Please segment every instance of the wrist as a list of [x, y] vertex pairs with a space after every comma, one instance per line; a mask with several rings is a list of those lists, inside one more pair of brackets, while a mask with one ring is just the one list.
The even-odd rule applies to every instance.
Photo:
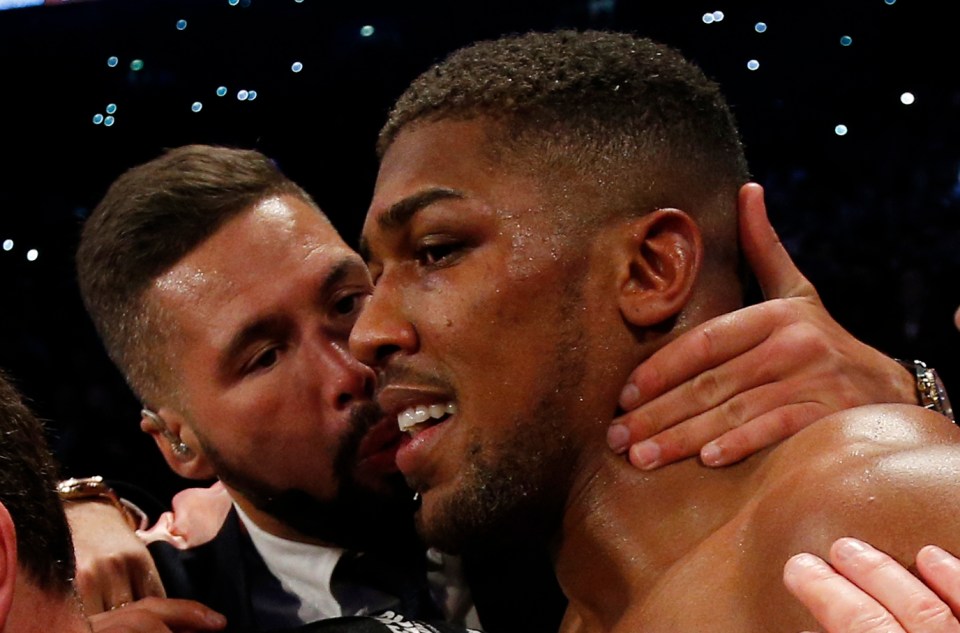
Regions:
[[955, 422], [956, 420], [946, 389], [935, 369], [920, 360], [907, 361], [894, 359], [911, 374], [914, 385], [914, 394], [913, 401], [921, 407], [937, 412]]
[[145, 513], [135, 505], [120, 498], [110, 486], [99, 476], [80, 478], [72, 478], [60, 481], [57, 485], [57, 492], [62, 502], [69, 504], [92, 502], [106, 504], [112, 506], [122, 515], [132, 530], [143, 529], [148, 521]]

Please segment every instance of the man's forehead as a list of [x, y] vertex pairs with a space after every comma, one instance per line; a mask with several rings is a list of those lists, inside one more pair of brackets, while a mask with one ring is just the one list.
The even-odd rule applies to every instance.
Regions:
[[316, 274], [324, 269], [339, 266], [345, 260], [359, 260], [324, 216], [309, 204], [290, 195], [265, 199], [231, 219], [154, 281], [153, 288], [161, 295], [172, 298], [181, 295], [231, 292], [238, 287], [283, 282], [271, 276], [283, 272], [294, 278], [300, 274]]
[[482, 117], [466, 120], [444, 120], [414, 123], [401, 131], [387, 150], [382, 160], [372, 201], [366, 217], [361, 244], [361, 254], [376, 234], [388, 230], [397, 230], [419, 210], [437, 201], [458, 200], [494, 203], [499, 199], [514, 203], [520, 193], [525, 198], [537, 188], [528, 174], [522, 174], [500, 161], [490, 148], [492, 122]]

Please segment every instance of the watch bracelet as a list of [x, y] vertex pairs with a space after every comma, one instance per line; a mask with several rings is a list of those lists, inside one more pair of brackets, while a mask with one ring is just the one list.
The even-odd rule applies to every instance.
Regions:
[[143, 529], [146, 525], [148, 518], [144, 512], [134, 504], [120, 498], [101, 476], [79, 478], [71, 478], [59, 481], [56, 490], [62, 502], [88, 501], [108, 503], [120, 512], [132, 529]]
[[925, 408], [941, 414], [956, 423], [956, 420], [946, 388], [933, 367], [928, 366], [925, 362], [918, 360], [907, 361], [899, 359], [893, 359], [914, 375], [916, 387], [916, 394], [919, 405]]

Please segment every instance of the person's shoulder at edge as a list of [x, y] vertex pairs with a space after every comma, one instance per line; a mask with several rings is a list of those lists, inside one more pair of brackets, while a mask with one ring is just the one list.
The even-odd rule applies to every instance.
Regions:
[[955, 493], [956, 481], [960, 480], [960, 428], [939, 414], [911, 405], [885, 404], [858, 407], [832, 414], [770, 450], [764, 464], [755, 472], [755, 490], [739, 516], [747, 565], [754, 571], [746, 577], [757, 584], [752, 605], [758, 623], [770, 630], [798, 630], [817, 626], [816, 622], [781, 582], [783, 564], [797, 552], [810, 552], [826, 558], [835, 539], [849, 535], [875, 544], [904, 565], [912, 565], [914, 555], [925, 544], [936, 543], [956, 552], [960, 547], [960, 537], [945, 518], [960, 514], [960, 496]]

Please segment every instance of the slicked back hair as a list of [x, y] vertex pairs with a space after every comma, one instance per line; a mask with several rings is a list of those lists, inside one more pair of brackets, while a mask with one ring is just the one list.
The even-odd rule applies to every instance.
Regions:
[[0, 500], [11, 515], [16, 532], [18, 565], [40, 589], [58, 597], [70, 595], [73, 591], [75, 562], [71, 536], [60, 499], [56, 492], [57, 470], [47, 446], [41, 424], [25, 406], [19, 395], [0, 371]]
[[155, 159], [127, 171], [114, 182], [84, 225], [76, 259], [79, 283], [84, 303], [112, 360], [120, 368], [133, 390], [146, 402], [159, 397], [177, 397], [177, 384], [166, 344], [171, 326], [159, 309], [148, 301], [146, 295], [153, 282], [235, 217], [267, 197], [292, 195], [317, 208], [310, 195], [286, 177], [269, 158], [256, 151], [201, 145], [190, 145], [173, 149]]
[[475, 43], [455, 52], [419, 76], [398, 99], [378, 139], [378, 154], [381, 158], [403, 130], [435, 121], [483, 119], [492, 123], [488, 150], [496, 161], [510, 160], [510, 167], [526, 166], [539, 176], [547, 192], [569, 194], [573, 175], [594, 201], [573, 211], [588, 216], [580, 221], [602, 220], [614, 214], [641, 214], [657, 208], [682, 208], [698, 218], [708, 234], [713, 225], [722, 226], [721, 249], [735, 255], [736, 192], [750, 177], [734, 118], [717, 85], [676, 50], [626, 33], [561, 31], [553, 33], [531, 33]]

